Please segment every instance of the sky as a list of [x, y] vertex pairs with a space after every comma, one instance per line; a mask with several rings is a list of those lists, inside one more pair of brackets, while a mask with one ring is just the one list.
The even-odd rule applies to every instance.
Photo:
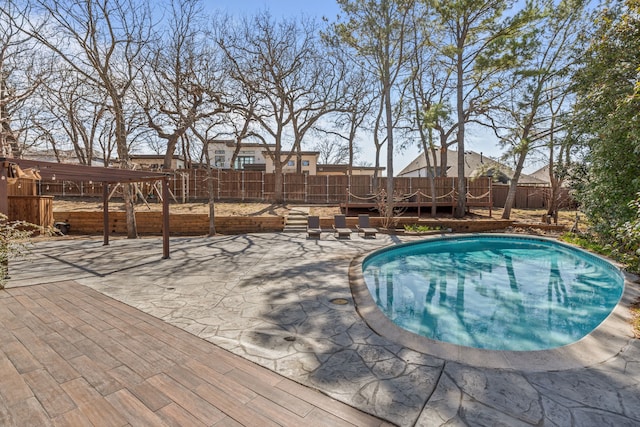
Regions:
[[[268, 10], [274, 18], [303, 16], [322, 18], [323, 16], [333, 21], [340, 12], [340, 8], [334, 0], [206, 0], [205, 3], [212, 14], [217, 11], [237, 16], [250, 15], [257, 11]], [[501, 155], [501, 151], [497, 145], [496, 140], [489, 133], [478, 130], [474, 131], [468, 128], [465, 149], [478, 152], [490, 157], [496, 158]], [[415, 143], [412, 148], [408, 148], [401, 152], [396, 150], [394, 154], [394, 176], [421, 154]], [[375, 163], [375, 150], [366, 148], [367, 141], [372, 148], [374, 143], [361, 138], [359, 142], [361, 146], [360, 159], [371, 165]], [[386, 147], [383, 147], [380, 160], [381, 166], [386, 167]], [[399, 146], [402, 141], [395, 140], [394, 145]]]

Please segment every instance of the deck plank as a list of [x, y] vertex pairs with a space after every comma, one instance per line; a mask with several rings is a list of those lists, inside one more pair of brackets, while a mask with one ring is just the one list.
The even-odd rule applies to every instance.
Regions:
[[111, 426], [146, 425], [232, 427], [262, 425], [303, 425], [310, 427], [328, 425], [382, 425], [379, 420], [298, 384], [171, 325], [71, 281], [0, 291], [0, 425]]

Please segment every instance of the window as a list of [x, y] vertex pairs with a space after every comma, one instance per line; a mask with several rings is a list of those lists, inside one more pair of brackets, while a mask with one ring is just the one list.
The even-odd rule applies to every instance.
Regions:
[[309, 160], [302, 160], [302, 166], [309, 166], [310, 164]]
[[217, 168], [223, 168], [225, 163], [225, 156], [223, 155], [216, 155], [214, 159], [214, 166]]
[[295, 161], [293, 160], [289, 160], [287, 164], [287, 166], [293, 167], [294, 165], [295, 167]]
[[225, 150], [215, 150], [215, 154], [225, 154]]
[[236, 157], [235, 168], [237, 170], [239, 170], [244, 169], [244, 165], [249, 164], [253, 164], [255, 160], [253, 156], [241, 156], [243, 155]]

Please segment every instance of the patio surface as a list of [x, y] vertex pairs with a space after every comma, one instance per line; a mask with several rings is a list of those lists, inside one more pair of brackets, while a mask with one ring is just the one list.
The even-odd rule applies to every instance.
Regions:
[[[264, 417], [277, 424], [307, 425], [380, 425], [381, 421], [332, 400], [338, 401], [400, 426], [469, 425], [631, 426], [640, 424], [640, 341], [634, 340], [622, 306], [610, 316], [608, 328], [588, 337], [578, 351], [564, 352], [561, 366], [497, 362], [493, 354], [469, 361], [430, 344], [413, 346], [374, 333], [356, 311], [348, 277], [351, 262], [368, 251], [410, 239], [378, 234], [378, 239], [337, 240], [325, 233], [320, 241], [306, 239], [304, 234], [268, 233], [208, 238], [172, 238], [171, 259], [161, 260], [161, 239], [113, 240], [106, 248], [99, 239], [38, 241], [29, 260], [13, 262], [8, 290], [0, 293], [0, 347], [4, 352], [0, 393], [0, 422], [29, 416], [73, 421], [75, 416], [133, 424], [144, 416], [159, 417], [168, 424], [186, 425], [175, 420], [178, 415], [193, 417], [210, 425], [265, 425]], [[627, 283], [626, 299], [638, 296], [637, 284]], [[91, 416], [86, 412], [93, 397], [102, 402]], [[335, 298], [347, 299], [349, 305], [332, 304]], [[231, 381], [231, 392], [225, 393], [226, 381]]]

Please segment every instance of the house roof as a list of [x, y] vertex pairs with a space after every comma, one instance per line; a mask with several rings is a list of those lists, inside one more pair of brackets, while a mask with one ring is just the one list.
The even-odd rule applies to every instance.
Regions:
[[[327, 170], [340, 171], [346, 171], [350, 167], [346, 164], [317, 164], [318, 170], [322, 170], [327, 171]], [[379, 167], [377, 168], [373, 166], [358, 166], [354, 165], [351, 169], [358, 170], [376, 170], [382, 171], [386, 169], [383, 167]]]
[[530, 174], [528, 175], [530, 176], [550, 184], [549, 171], [549, 165], [546, 165], [541, 168]]
[[[513, 177], [514, 173], [513, 169], [506, 165], [490, 158], [481, 153], [470, 151], [465, 151], [465, 176], [472, 177], [483, 175], [489, 170], [497, 170], [503, 173], [509, 178]], [[399, 177], [413, 173], [419, 170], [426, 170], [427, 167], [424, 153], [421, 153], [398, 174]], [[458, 151], [454, 150], [447, 150], [447, 176], [454, 177], [458, 176]], [[518, 183], [527, 184], [544, 184], [544, 181], [526, 174], [522, 174]], [[441, 157], [438, 155], [436, 168], [441, 168]], [[431, 165], [432, 169], [435, 166]]]

